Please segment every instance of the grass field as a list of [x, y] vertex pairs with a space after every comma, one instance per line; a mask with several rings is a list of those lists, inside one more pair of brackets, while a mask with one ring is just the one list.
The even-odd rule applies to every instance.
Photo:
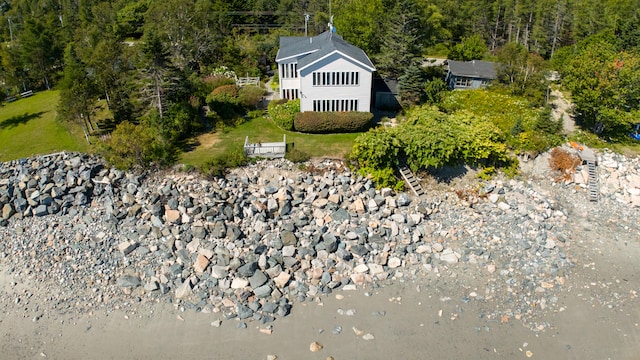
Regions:
[[230, 127], [218, 132], [202, 134], [193, 140], [193, 150], [184, 152], [181, 157], [180, 162], [184, 164], [198, 167], [210, 159], [236, 146], [242, 146], [247, 135], [251, 143], [277, 142], [282, 141], [284, 133], [286, 135], [287, 145], [306, 153], [313, 157], [323, 157], [340, 158], [345, 156], [352, 148], [355, 138], [361, 133], [335, 134], [306, 134], [280, 130], [271, 120], [264, 118], [256, 118], [235, 127]]
[[79, 127], [61, 123], [55, 120], [56, 116], [56, 108], [60, 92], [51, 90], [37, 93], [33, 96], [5, 104], [0, 109], [0, 161], [7, 161], [27, 157], [38, 154], [44, 154], [66, 150], [84, 152], [88, 151], [88, 146]]
[[[65, 150], [70, 151], [88, 152], [90, 147], [85, 141], [80, 127], [56, 121], [56, 108], [59, 97], [59, 91], [47, 91], [0, 106], [0, 161], [6, 161]], [[214, 157], [232, 149], [243, 145], [246, 135], [252, 143], [282, 141], [283, 134], [287, 134], [287, 145], [315, 157], [343, 157], [349, 152], [358, 133], [344, 134], [328, 134], [316, 135], [291, 132], [281, 130], [270, 120], [263, 118], [256, 118], [235, 127], [227, 127], [221, 130], [200, 135], [190, 142], [190, 150], [183, 153], [180, 159], [181, 163], [198, 167]]]

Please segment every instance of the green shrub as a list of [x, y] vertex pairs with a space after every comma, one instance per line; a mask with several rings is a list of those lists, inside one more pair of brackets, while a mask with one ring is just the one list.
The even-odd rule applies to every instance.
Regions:
[[549, 108], [531, 107], [526, 98], [505, 93], [503, 89], [492, 88], [492, 90], [481, 90], [457, 91], [448, 93], [445, 99], [440, 105], [443, 110], [451, 115], [461, 111], [465, 111], [479, 116], [488, 118], [500, 131], [502, 137], [510, 149], [517, 153], [528, 153], [534, 155], [547, 150], [562, 141], [562, 122], [556, 122], [551, 119]]
[[524, 127], [520, 118], [517, 118], [516, 121], [510, 131], [510, 134], [513, 136], [517, 136], [525, 131]]
[[285, 158], [290, 161], [294, 163], [300, 163], [308, 161], [310, 159], [310, 155], [302, 151], [295, 149], [293, 149], [285, 153]]
[[285, 99], [277, 101], [273, 101], [269, 103], [268, 110], [269, 115], [277, 126], [284, 130], [293, 130], [294, 126], [294, 115], [300, 111], [300, 99], [289, 101]]
[[236, 85], [224, 85], [215, 89], [207, 96], [206, 101], [211, 111], [216, 112], [221, 117], [227, 119], [234, 116], [238, 107], [238, 95], [239, 87]]
[[358, 170], [359, 174], [366, 177], [370, 177], [373, 182], [375, 183], [377, 188], [381, 188], [386, 187], [391, 188], [397, 191], [402, 191], [404, 188], [404, 182], [395, 176], [395, 171], [391, 168], [375, 169], [368, 167], [363, 167]]
[[216, 88], [211, 92], [210, 97], [212, 100], [232, 102], [235, 102], [239, 92], [239, 87], [233, 83], [228, 85], [224, 85]]
[[494, 166], [490, 166], [482, 169], [477, 173], [476, 177], [479, 179], [487, 181], [491, 179], [496, 173], [496, 170]]
[[222, 177], [226, 175], [229, 169], [246, 165], [249, 162], [242, 146], [235, 146], [223, 154], [215, 157], [201, 166], [200, 170], [202, 174], [210, 178], [217, 177]]
[[414, 171], [431, 167], [437, 168], [447, 165], [454, 165], [462, 163], [485, 166], [498, 166], [508, 161], [507, 150], [497, 129], [488, 118], [470, 113], [460, 111], [450, 116], [440, 112], [434, 107], [423, 106], [414, 108], [407, 113], [407, 119], [396, 127], [390, 128], [375, 128], [357, 138], [350, 157], [360, 165], [361, 171], [371, 175], [378, 186], [391, 186], [386, 184], [396, 182], [393, 170], [404, 161]]
[[519, 162], [517, 158], [510, 158], [501, 168], [502, 172], [509, 178], [515, 178], [519, 173]]
[[153, 165], [161, 166], [170, 164], [175, 160], [176, 150], [170, 143], [163, 141], [161, 136], [154, 128], [142, 125], [135, 125], [126, 121], [119, 124], [111, 134], [111, 138], [101, 146], [99, 150], [109, 164], [119, 169], [126, 170], [137, 168], [147, 168]]
[[368, 127], [374, 115], [369, 112], [304, 112], [295, 114], [294, 125], [294, 130], [309, 133], [337, 133], [362, 131]]
[[265, 112], [262, 110], [252, 110], [247, 113], [247, 117], [250, 119], [254, 119], [259, 118], [265, 115]]
[[223, 75], [210, 75], [206, 77], [205, 77], [203, 81], [203, 82], [207, 88], [211, 90], [211, 91], [219, 87], [227, 85], [234, 85], [236, 81], [232, 78], [227, 77]]
[[271, 89], [275, 92], [277, 90], [278, 90], [280, 84], [279, 83], [279, 75], [277, 71], [276, 71], [274, 75], [270, 84]]
[[239, 89], [238, 94], [238, 103], [243, 106], [249, 108], [256, 108], [261, 101], [266, 92], [263, 88], [255, 86], [244, 86]]

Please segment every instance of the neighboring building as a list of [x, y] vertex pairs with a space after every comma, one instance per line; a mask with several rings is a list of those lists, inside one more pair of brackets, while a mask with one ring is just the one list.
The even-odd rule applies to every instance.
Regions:
[[281, 37], [279, 50], [276, 59], [280, 83], [280, 97], [288, 99], [300, 99], [301, 111], [352, 111], [369, 112], [371, 105], [372, 81], [372, 74], [376, 69], [364, 51], [348, 43], [335, 33], [328, 31], [313, 37]]
[[474, 89], [483, 88], [489, 83], [497, 78], [496, 68], [495, 63], [486, 61], [474, 60], [467, 62], [448, 60], [448, 69], [445, 81], [450, 89]]
[[373, 82], [373, 91], [375, 96], [374, 107], [381, 110], [397, 110], [401, 109], [398, 90], [398, 81], [393, 79], [375, 78]]

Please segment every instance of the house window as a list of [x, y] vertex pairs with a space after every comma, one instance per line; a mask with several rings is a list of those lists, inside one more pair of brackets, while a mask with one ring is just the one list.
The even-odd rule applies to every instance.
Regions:
[[294, 100], [299, 98], [299, 90], [297, 89], [283, 89], [283, 98], [286, 99], [290, 100]]
[[312, 86], [359, 86], [359, 72], [312, 72]]
[[455, 87], [458, 88], [467, 88], [472, 86], [472, 82], [471, 78], [463, 77], [456, 77], [455, 80]]
[[358, 111], [358, 99], [326, 99], [324, 100], [313, 100], [313, 111], [320, 112], [330, 112], [353, 111]]
[[281, 70], [283, 79], [284, 78], [296, 78], [298, 77], [297, 68], [297, 63], [290, 63], [288, 64], [281, 64]]

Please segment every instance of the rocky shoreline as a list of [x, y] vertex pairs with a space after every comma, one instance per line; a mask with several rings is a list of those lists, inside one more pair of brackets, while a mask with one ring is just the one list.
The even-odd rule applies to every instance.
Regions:
[[[315, 165], [312, 172], [302, 171], [286, 160], [263, 161], [231, 172], [226, 178], [209, 181], [192, 174], [165, 172], [137, 175], [108, 168], [98, 159], [84, 154], [62, 153], [0, 164], [0, 270], [11, 276], [11, 286], [30, 285], [9, 300], [35, 320], [60, 314], [150, 307], [159, 302], [173, 303], [178, 309], [219, 314], [219, 321], [237, 318], [241, 327], [248, 322], [267, 324], [288, 314], [296, 303], [319, 300], [337, 291], [372, 288], [423, 277], [471, 277], [480, 285], [454, 301], [483, 303], [488, 311], [481, 316], [498, 321], [514, 317], [537, 331], [548, 327], [541, 316], [548, 311], [563, 311], [556, 298], [576, 264], [573, 258], [575, 220], [595, 215], [605, 219], [630, 219], [622, 225], [629, 234], [638, 234], [637, 216], [640, 203], [640, 160], [608, 152], [599, 153], [601, 201], [589, 204], [580, 168], [571, 181], [553, 184], [543, 170], [525, 180], [496, 179], [473, 184], [465, 188], [431, 191], [421, 199], [387, 189], [376, 190], [370, 180], [352, 173], [338, 161], [326, 161]], [[534, 168], [545, 169], [544, 156], [535, 160]]]

